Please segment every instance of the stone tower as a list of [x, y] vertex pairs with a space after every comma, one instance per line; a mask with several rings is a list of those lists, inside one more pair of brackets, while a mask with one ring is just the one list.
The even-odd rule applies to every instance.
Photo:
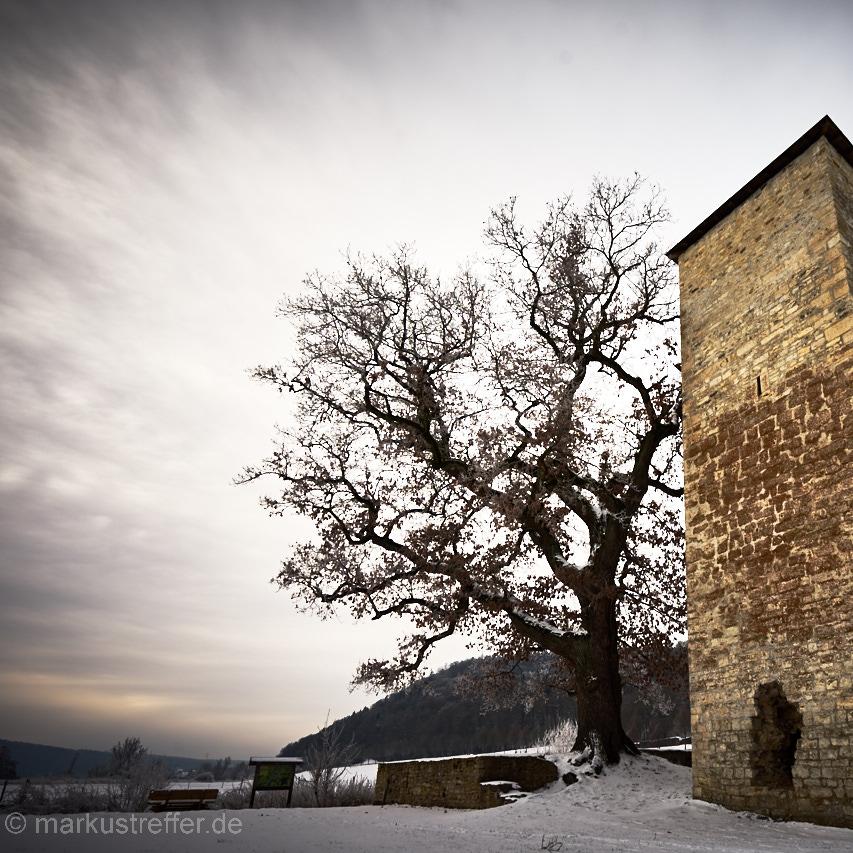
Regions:
[[737, 808], [780, 817], [853, 827], [853, 290], [853, 145], [826, 116], [668, 252], [680, 270], [685, 418], [685, 474], [690, 666], [694, 796]]

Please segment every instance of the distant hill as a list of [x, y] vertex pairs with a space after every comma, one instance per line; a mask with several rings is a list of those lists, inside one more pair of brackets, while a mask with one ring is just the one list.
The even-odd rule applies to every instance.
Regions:
[[[64, 777], [85, 778], [95, 768], [108, 765], [111, 755], [110, 751], [88, 750], [84, 749], [80, 750], [53, 746], [8, 740], [0, 738], [0, 746], [7, 746], [16, 765], [18, 778], [37, 778]], [[151, 755], [151, 757], [162, 761], [170, 770], [199, 768], [205, 760], [187, 757]]]
[[[357, 751], [356, 760], [392, 760], [497, 751], [534, 745], [550, 729], [563, 720], [576, 715], [575, 699], [553, 689], [539, 696], [527, 696], [504, 708], [488, 709], [481, 699], [461, 689], [462, 682], [482, 672], [488, 660], [472, 658], [454, 664], [378, 701], [373, 705], [331, 724], [341, 727], [342, 741], [352, 741]], [[623, 722], [629, 735], [639, 741], [689, 734], [690, 726], [687, 687], [674, 691], [655, 684], [646, 692], [627, 685], [623, 693]], [[302, 755], [319, 735], [315, 733], [285, 745], [280, 754]]]

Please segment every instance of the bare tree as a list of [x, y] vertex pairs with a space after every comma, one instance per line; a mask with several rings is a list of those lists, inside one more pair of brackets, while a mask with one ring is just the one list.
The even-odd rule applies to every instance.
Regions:
[[516, 658], [546, 648], [561, 657], [578, 702], [577, 749], [611, 763], [633, 746], [622, 730], [620, 659], [648, 667], [671, 633], [685, 627], [679, 473], [681, 407], [673, 268], [658, 252], [651, 233], [667, 216], [656, 194], [637, 177], [621, 182], [596, 181], [587, 204], [578, 210], [565, 198], [550, 206], [541, 225], [529, 232], [520, 224], [513, 200], [493, 211], [485, 234], [496, 255], [484, 280], [462, 270], [448, 286], [415, 265], [404, 247], [389, 258], [350, 258], [342, 280], [311, 274], [302, 295], [281, 307], [298, 329], [299, 354], [289, 367], [260, 367], [254, 375], [295, 396], [294, 426], [282, 430], [273, 456], [240, 478], [278, 477], [281, 492], [264, 500], [272, 515], [296, 510], [314, 520], [317, 538], [292, 549], [276, 581], [307, 606], [327, 615], [342, 602], [358, 617], [404, 617], [413, 628], [392, 660], [367, 660], [355, 680], [391, 690], [415, 675], [436, 642], [455, 633], [470, 633], [488, 650]]
[[126, 775], [146, 759], [147, 749], [143, 746], [140, 737], [127, 737], [122, 741], [118, 742], [112, 747], [109, 771], [111, 775]]
[[142, 811], [145, 807], [150, 789], [161, 787], [166, 783], [168, 776], [167, 770], [160, 761], [152, 759], [138, 737], [128, 737], [113, 746], [108, 775], [115, 780], [108, 785], [107, 792], [111, 809], [117, 809], [123, 811]]

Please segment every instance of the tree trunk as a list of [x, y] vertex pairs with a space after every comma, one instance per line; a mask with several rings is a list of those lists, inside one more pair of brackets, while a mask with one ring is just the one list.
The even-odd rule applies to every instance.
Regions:
[[622, 753], [637, 755], [637, 748], [623, 730], [621, 721], [622, 687], [619, 669], [618, 632], [615, 597], [599, 591], [589, 590], [586, 595], [578, 594], [581, 610], [581, 623], [587, 634], [583, 636], [571, 634], [557, 640], [550, 632], [534, 626], [516, 614], [508, 613], [511, 622], [521, 635], [529, 638], [545, 649], [565, 658], [569, 666], [574, 672], [578, 731], [573, 750], [593, 762], [597, 769], [606, 764], [617, 764]]
[[584, 626], [589, 634], [588, 642], [575, 659], [578, 734], [573, 750], [589, 757], [595, 764], [618, 763], [621, 753], [636, 754], [637, 750], [622, 728], [621, 717], [622, 690], [618, 654], [615, 601], [609, 598], [596, 598], [586, 606], [582, 605]]

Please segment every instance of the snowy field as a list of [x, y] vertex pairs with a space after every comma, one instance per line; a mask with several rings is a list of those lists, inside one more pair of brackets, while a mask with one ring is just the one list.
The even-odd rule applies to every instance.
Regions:
[[[249, 774], [243, 779], [220, 781], [172, 780], [162, 787], [176, 789], [217, 789], [222, 792], [245, 785], [251, 784], [253, 775]], [[104, 781], [81, 779], [71, 780], [33, 779], [34, 784], [55, 790], [69, 787], [76, 788], [83, 786], [94, 791], [104, 792], [114, 787], [114, 783]], [[375, 784], [379, 764], [372, 762], [345, 767], [339, 781], [345, 782], [352, 778], [361, 777]], [[13, 801], [21, 784], [20, 779], [8, 784], [2, 802], [5, 807]], [[304, 771], [297, 774], [297, 778], [308, 780], [309, 773]]]
[[599, 778], [587, 777], [567, 788], [559, 781], [549, 788], [514, 803], [486, 811], [464, 811], [397, 806], [320, 809], [264, 809], [223, 812], [126, 815], [93, 815], [87, 827], [85, 816], [64, 816], [80, 823], [75, 827], [57, 815], [55, 824], [36, 828], [34, 815], [26, 817], [27, 826], [17, 836], [0, 827], [0, 848], [6, 853], [37, 853], [55, 851], [129, 851], [253, 851], [257, 853], [310, 853], [314, 851], [349, 853], [428, 853], [520, 853], [545, 850], [564, 853], [634, 853], [640, 851], [683, 851], [687, 853], [804, 853], [853, 851], [853, 830], [768, 821], [749, 814], [734, 813], [690, 798], [690, 770], [651, 756], [628, 760]]

